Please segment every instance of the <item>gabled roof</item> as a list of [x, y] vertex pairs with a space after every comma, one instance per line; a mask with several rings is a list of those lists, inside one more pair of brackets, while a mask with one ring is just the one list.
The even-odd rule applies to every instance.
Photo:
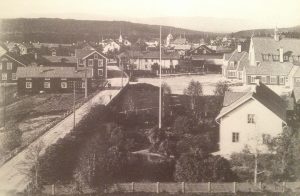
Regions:
[[273, 38], [269, 37], [253, 37], [252, 39], [255, 52], [255, 57], [256, 61], [263, 61], [262, 56], [262, 54], [275, 54], [279, 55], [279, 48], [283, 48], [284, 53], [288, 53], [287, 52], [291, 53], [291, 55], [296, 55], [296, 56], [300, 55], [300, 39], [284, 38], [277, 41]]
[[77, 62], [77, 60], [75, 56], [48, 56], [44, 55], [46, 56], [42, 56], [45, 60], [51, 63], [69, 63], [76, 64]]
[[223, 107], [216, 119], [217, 121], [225, 115], [231, 112], [245, 103], [251, 100], [255, 100], [259, 102], [271, 111], [276, 115], [284, 122], [286, 121], [286, 105], [283, 99], [265, 85], [259, 81], [259, 85], [254, 86], [255, 90], [253, 91], [235, 93], [237, 92], [226, 92], [225, 95], [223, 103]]
[[76, 49], [75, 52], [75, 57], [79, 59], [84, 59], [93, 54], [96, 53], [102, 56], [104, 58], [108, 58], [106, 57], [100, 52], [96, 50], [79, 49]]
[[265, 61], [263, 62], [261, 62], [260, 65], [256, 66], [252, 66], [250, 65], [246, 66], [246, 74], [251, 75], [264, 75], [281, 76], [286, 76], [289, 74], [293, 67], [293, 63], [291, 62], [282, 62], [284, 63], [269, 61], [271, 62]]
[[[131, 51], [127, 51], [123, 54], [125, 54], [130, 58], [137, 58], [154, 59], [159, 59], [160, 56], [159, 51], [146, 51], [130, 50]], [[162, 52], [162, 59], [179, 59], [180, 57], [179, 53], [177, 52], [169, 52], [171, 53]]]
[[12, 53], [5, 53], [1, 56], [6, 56], [6, 57], [11, 59], [12, 60], [23, 66], [26, 66], [26, 64], [20, 61], [22, 60], [18, 57], [20, 56], [16, 56]]
[[[17, 78], [85, 78], [85, 69], [77, 69], [74, 67], [40, 67], [42, 66], [36, 67], [31, 67], [27, 66], [29, 67], [18, 67], [17, 72], [16, 71]], [[92, 69], [87, 69], [87, 77], [90, 78], [92, 77]]]

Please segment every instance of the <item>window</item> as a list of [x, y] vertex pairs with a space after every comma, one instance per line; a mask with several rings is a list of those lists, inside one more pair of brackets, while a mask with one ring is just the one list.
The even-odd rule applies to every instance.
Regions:
[[98, 67], [103, 67], [103, 59], [98, 59]]
[[103, 76], [103, 70], [102, 69], [98, 69], [98, 76]]
[[17, 80], [16, 73], [12, 73], [12, 80]]
[[279, 61], [279, 55], [273, 55], [273, 60], [275, 61]]
[[270, 79], [270, 83], [275, 84], [277, 83], [277, 77], [275, 76], [271, 76]]
[[44, 88], [50, 88], [50, 82], [44, 82]]
[[254, 124], [255, 122], [254, 117], [256, 116], [253, 114], [248, 114], [248, 123]]
[[236, 72], [234, 71], [228, 71], [228, 77], [235, 77], [236, 76]]
[[2, 73], [2, 80], [7, 80], [7, 73]]
[[255, 83], [255, 79], [256, 77], [255, 76], [251, 76], [251, 81], [249, 82], [254, 83]]
[[49, 81], [51, 79], [49, 78], [45, 78], [45, 80]]
[[265, 144], [269, 144], [271, 140], [271, 136], [268, 134], [262, 134], [262, 143]]
[[61, 82], [61, 88], [67, 88], [67, 82]]
[[145, 59], [145, 62], [148, 62], [148, 59]]
[[93, 59], [88, 59], [88, 66], [93, 66]]
[[94, 54], [94, 59], [98, 59], [98, 54]]
[[269, 54], [263, 54], [263, 60], [268, 61], [269, 59]]
[[282, 84], [284, 84], [285, 80], [285, 77], [280, 77], [279, 79], [279, 83]]
[[297, 83], [300, 83], [300, 78], [297, 78], [295, 79]]
[[2, 63], [0, 61], [0, 70], [2, 70]]
[[7, 62], [7, 70], [12, 70], [12, 62]]
[[239, 133], [237, 132], [233, 132], [232, 135], [232, 142], [235, 143], [239, 142]]
[[32, 88], [32, 82], [26, 82], [26, 88]]

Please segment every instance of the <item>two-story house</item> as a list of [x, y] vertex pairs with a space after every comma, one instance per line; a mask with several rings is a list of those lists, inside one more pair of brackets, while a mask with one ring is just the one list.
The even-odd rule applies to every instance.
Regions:
[[223, 103], [223, 107], [216, 119], [220, 126], [219, 130], [220, 136], [219, 145], [220, 149], [219, 154], [227, 157], [234, 152], [240, 152], [247, 146], [252, 152], [259, 151], [263, 153], [268, 151], [266, 144], [267, 140], [281, 133], [286, 125], [286, 104], [278, 95], [265, 85], [257, 80], [254, 86], [248, 92], [226, 92]]
[[249, 64], [246, 66], [245, 71], [246, 77], [244, 81], [245, 84], [254, 84], [256, 78], [260, 79], [264, 84], [271, 85], [283, 86], [292, 89], [293, 87], [293, 76], [297, 70], [298, 66], [295, 66], [295, 63], [300, 62], [300, 39], [282, 38], [280, 36], [277, 29], [275, 29], [274, 36], [273, 38], [259, 37], [252, 37], [250, 44], [249, 53]]
[[0, 83], [17, 83], [17, 79], [16, 72], [18, 67], [24, 67], [26, 66], [24, 63], [20, 62], [18, 58], [13, 56], [14, 55], [10, 54], [3, 50], [2, 54], [1, 52], [0, 55]]

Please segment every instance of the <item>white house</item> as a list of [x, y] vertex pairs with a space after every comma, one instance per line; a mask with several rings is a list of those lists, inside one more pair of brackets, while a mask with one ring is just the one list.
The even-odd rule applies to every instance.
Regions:
[[226, 157], [227, 157], [234, 152], [241, 152], [247, 145], [251, 151], [267, 152], [267, 147], [265, 144], [269, 138], [273, 137], [281, 133], [286, 125], [286, 109], [285, 102], [274, 92], [265, 85], [257, 80], [256, 81], [256, 85], [247, 92], [226, 92], [224, 98], [223, 107], [216, 119], [220, 126], [220, 139], [219, 143], [220, 149], [218, 153]]

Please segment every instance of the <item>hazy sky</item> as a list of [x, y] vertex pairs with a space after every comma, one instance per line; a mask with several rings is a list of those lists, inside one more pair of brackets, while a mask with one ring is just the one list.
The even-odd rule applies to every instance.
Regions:
[[131, 20], [134, 18], [144, 18], [172, 16], [191, 17], [199, 16], [204, 17], [229, 18], [236, 19], [245, 19], [257, 23], [258, 27], [266, 26], [267, 27], [273, 26], [286, 27], [300, 24], [300, 0], [1, 0], [0, 18], [33, 17], [47, 17], [70, 18], [81, 19], [104, 20]]

